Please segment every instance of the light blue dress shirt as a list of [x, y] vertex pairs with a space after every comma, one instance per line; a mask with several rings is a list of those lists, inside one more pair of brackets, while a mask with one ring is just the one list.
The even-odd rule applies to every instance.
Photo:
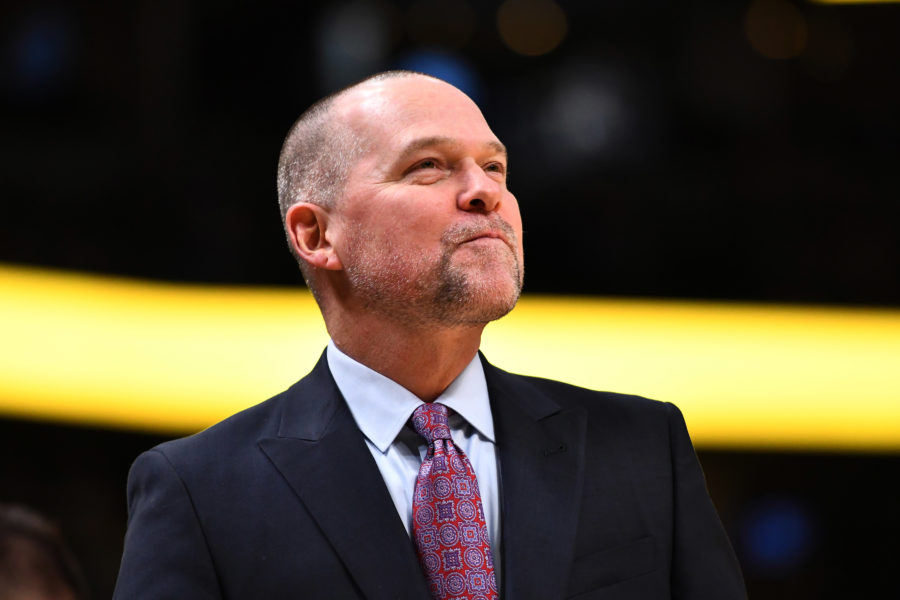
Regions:
[[[374, 458], [397, 510], [409, 534], [412, 530], [412, 500], [418, 471], [427, 451], [427, 445], [408, 423], [413, 412], [422, 402], [418, 397], [397, 383], [349, 357], [329, 341], [326, 353], [329, 368], [357, 424], [364, 435], [367, 446]], [[500, 583], [500, 525], [498, 460], [491, 409], [482, 364], [477, 354], [463, 371], [435, 401], [453, 410], [449, 423], [454, 444], [467, 455], [476, 474], [493, 553], [496, 579]]]

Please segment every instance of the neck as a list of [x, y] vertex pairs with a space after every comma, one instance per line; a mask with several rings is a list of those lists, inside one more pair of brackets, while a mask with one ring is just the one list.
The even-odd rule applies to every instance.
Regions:
[[327, 328], [336, 346], [347, 355], [401, 385], [422, 400], [428, 402], [435, 400], [465, 368], [471, 362], [479, 347], [484, 324], [452, 327], [428, 326], [404, 326], [378, 319], [355, 318], [351, 320], [327, 319]]

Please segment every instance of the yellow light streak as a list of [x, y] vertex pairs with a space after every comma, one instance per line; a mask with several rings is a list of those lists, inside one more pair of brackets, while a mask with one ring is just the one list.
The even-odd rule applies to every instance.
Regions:
[[[558, 379], [587, 387], [638, 394], [674, 402], [682, 409], [698, 447], [900, 451], [900, 311], [526, 296], [512, 314], [486, 329], [482, 349], [493, 363], [507, 370]], [[283, 390], [311, 368], [327, 342], [327, 335], [313, 299], [306, 290], [173, 285], [0, 266], [0, 415], [180, 433], [195, 431]]]

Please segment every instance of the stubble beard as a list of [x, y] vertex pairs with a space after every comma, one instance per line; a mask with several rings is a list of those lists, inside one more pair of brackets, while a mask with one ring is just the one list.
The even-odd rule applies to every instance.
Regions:
[[398, 250], [390, 240], [379, 242], [367, 238], [365, 234], [354, 236], [356, 255], [346, 269], [349, 282], [367, 309], [406, 327], [440, 326], [449, 327], [482, 326], [509, 313], [516, 304], [522, 289], [523, 272], [519, 255], [514, 249], [518, 243], [512, 230], [504, 221], [502, 228], [512, 247], [471, 247], [467, 249], [468, 257], [458, 257], [460, 242], [472, 227], [459, 227], [449, 230], [442, 241], [442, 248], [439, 260], [422, 254]]

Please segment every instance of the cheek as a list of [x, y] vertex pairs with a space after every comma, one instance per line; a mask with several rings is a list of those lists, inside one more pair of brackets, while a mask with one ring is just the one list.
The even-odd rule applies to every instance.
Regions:
[[408, 209], [393, 206], [389, 203], [381, 203], [376, 207], [372, 207], [361, 215], [349, 215], [349, 220], [360, 237], [377, 244], [388, 244], [392, 246], [405, 245], [410, 239], [418, 237], [423, 229], [428, 226], [428, 222], [411, 213]]
[[508, 193], [507, 196], [507, 200], [499, 212], [501, 217], [510, 225], [516, 233], [521, 243], [523, 228], [522, 219], [517, 201], [513, 195]]
[[416, 248], [425, 253], [431, 246], [438, 246], [441, 239], [442, 231], [436, 219], [416, 218], [395, 218], [384, 224], [381, 235], [391, 240], [395, 246]]
[[442, 233], [434, 220], [430, 220], [407, 215], [380, 222], [378, 233], [370, 238], [375, 247], [373, 251], [385, 255], [385, 259], [402, 263], [417, 263], [421, 261], [430, 262], [436, 260], [442, 252]]
[[524, 260], [523, 226], [522, 219], [517, 202], [512, 194], [509, 194], [509, 200], [506, 204], [505, 209], [500, 211], [500, 216], [512, 227], [516, 234], [518, 245], [517, 251], [520, 264], [522, 264]]
[[371, 200], [374, 205], [371, 210], [375, 227], [384, 235], [422, 241], [433, 239], [436, 233], [438, 239], [452, 217], [456, 204], [442, 202], [443, 196], [434, 196], [435, 187], [421, 186], [414, 191], [410, 190], [383, 193]]

